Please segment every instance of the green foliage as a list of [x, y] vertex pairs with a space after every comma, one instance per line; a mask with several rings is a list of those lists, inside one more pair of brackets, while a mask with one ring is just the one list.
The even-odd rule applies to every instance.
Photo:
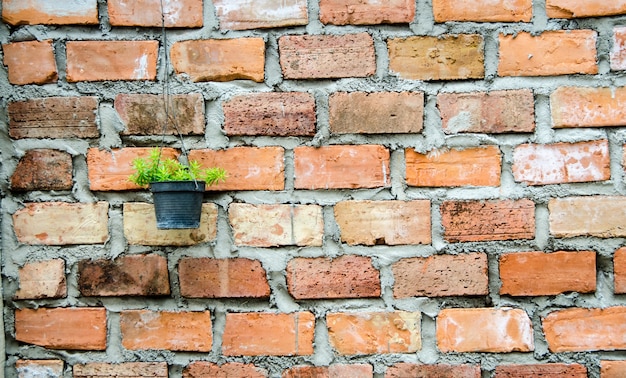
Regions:
[[215, 167], [206, 169], [202, 169], [200, 165], [197, 161], [190, 161], [188, 166], [182, 164], [178, 161], [172, 158], [162, 159], [160, 148], [152, 149], [148, 158], [137, 158], [133, 160], [132, 165], [136, 172], [128, 178], [130, 181], [141, 186], [145, 186], [152, 182], [175, 181], [187, 181], [198, 180], [205, 181], [207, 186], [213, 185], [221, 181], [222, 183], [227, 177], [227, 173], [224, 169]]

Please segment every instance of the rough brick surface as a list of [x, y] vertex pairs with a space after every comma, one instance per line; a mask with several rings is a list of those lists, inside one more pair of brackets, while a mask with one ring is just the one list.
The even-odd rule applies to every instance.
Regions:
[[18, 378], [42, 377], [51, 378], [63, 378], [64, 361], [60, 360], [18, 360], [14, 363], [17, 371]]
[[626, 14], [626, 4], [622, 1], [612, 1], [608, 2], [600, 1], [585, 1], [573, 2], [566, 0], [546, 0], [546, 12], [549, 18], [572, 18], [595, 17]]
[[481, 378], [481, 371], [480, 366], [461, 364], [463, 365], [434, 364], [436, 365], [405, 363], [398, 363], [388, 368], [385, 374], [385, 378], [403, 378], [407, 377], [418, 378], [444, 378], [448, 377], [465, 378]]
[[601, 369], [600, 370], [601, 378], [620, 378], [626, 376], [626, 361], [615, 361], [605, 360], [600, 362]]
[[12, 25], [33, 25], [37, 24], [58, 25], [69, 25], [74, 24], [91, 25], [98, 24], [98, 7], [97, 0], [65, 1], [52, 2], [45, 0], [2, 0], [2, 20], [6, 23]]
[[161, 27], [163, 22], [166, 27], [201, 27], [203, 24], [203, 0], [185, 0], [163, 1], [161, 10], [161, 2], [157, 0], [136, 0], [131, 2], [123, 0], [111, 0], [107, 1], [109, 20], [112, 26], [128, 26]]
[[14, 298], [18, 300], [23, 299], [63, 298], [67, 295], [67, 286], [65, 272], [65, 261], [62, 259], [55, 259], [28, 263], [19, 269], [19, 289], [15, 294]]
[[305, 25], [308, 23], [307, 0], [290, 0], [286, 1], [272, 0], [214, 0], [213, 2], [219, 19], [220, 29], [241, 30], [263, 28], [269, 28]]
[[484, 43], [481, 35], [447, 35], [442, 37], [420, 36], [415, 36], [401, 39], [395, 38], [388, 40], [389, 67], [392, 72], [405, 79], [430, 80], [446, 80], [479, 79], [484, 77]]
[[532, 0], [517, 0], [511, 1], [499, 0], [495, 1], [489, 0], [482, 0], [471, 2], [460, 2], [453, 0], [433, 0], [432, 4], [435, 22], [460, 21], [491, 22], [527, 22], [531, 21], [532, 13]]
[[589, 235], [605, 238], [626, 236], [626, 197], [614, 196], [586, 196], [580, 197], [555, 198], [550, 200], [548, 205], [551, 234], [557, 237], [569, 237]]
[[247, 364], [235, 362], [221, 364], [221, 365], [204, 361], [195, 361], [188, 365], [183, 371], [182, 378], [189, 378], [220, 377], [228, 378], [229, 377], [264, 378], [268, 377], [267, 371], [252, 364]]
[[164, 378], [168, 378], [168, 367], [166, 362], [144, 362], [108, 363], [91, 362], [93, 363], [77, 364], [73, 366], [73, 378], [107, 377], [124, 378], [152, 378], [150, 377]]
[[587, 370], [584, 365], [576, 364], [548, 363], [546, 364], [520, 365], [501, 365], [496, 367], [495, 374], [495, 378], [517, 378], [521, 377], [534, 378], [552, 377], [567, 378], [587, 378]]
[[597, 127], [626, 126], [626, 111], [622, 105], [626, 98], [626, 87], [619, 87], [613, 88], [603, 87], [597, 88], [575, 87], [560, 87], [553, 92], [550, 97], [550, 105], [552, 116], [553, 127], [557, 128], [572, 127]]
[[71, 190], [73, 185], [73, 164], [71, 154], [62, 151], [46, 149], [28, 150], [25, 155], [21, 158], [11, 178], [11, 189], [15, 191], [50, 190]]
[[320, 21], [325, 24], [342, 25], [362, 25], [385, 24], [408, 23], [412, 22], [415, 16], [415, 2], [410, 0], [393, 0], [385, 2], [381, 2], [374, 0], [320, 0]]
[[626, 294], [626, 247], [622, 247], [615, 251], [613, 259], [614, 265], [614, 290], [616, 294]]
[[488, 276], [487, 255], [483, 253], [469, 253], [457, 255], [437, 255], [423, 258], [419, 257], [402, 259], [392, 265], [394, 280], [393, 294], [395, 298], [414, 297], [430, 297], [453, 296], [488, 295]]
[[310, 366], [306, 365], [293, 367], [284, 371], [280, 378], [304, 378], [308, 377], [323, 378], [373, 378], [373, 366], [366, 364], [335, 364], [328, 366]]
[[51, 40], [41, 41], [36, 41], [18, 42], [2, 45], [2, 49], [4, 54], [4, 63], [8, 68], [8, 78], [10, 83], [15, 85], [38, 84], [44, 84], [56, 82], [58, 77], [52, 42]]
[[613, 28], [613, 32], [612, 47], [610, 55], [610, 64], [611, 70], [617, 71], [622, 70], [626, 70], [626, 27], [622, 26], [617, 26]]

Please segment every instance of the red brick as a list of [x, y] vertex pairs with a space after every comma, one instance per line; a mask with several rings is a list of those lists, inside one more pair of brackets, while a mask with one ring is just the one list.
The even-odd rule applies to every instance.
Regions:
[[183, 258], [178, 265], [178, 272], [181, 296], [191, 298], [267, 298], [271, 294], [265, 270], [259, 261], [242, 258], [221, 259], [203, 258]]
[[310, 365], [295, 366], [285, 370], [281, 376], [283, 378], [372, 378], [374, 373], [372, 365], [366, 364], [334, 364], [336, 365], [324, 366], [308, 366]]
[[51, 39], [44, 41], [36, 41], [18, 42], [2, 45], [2, 49], [4, 54], [4, 65], [8, 67], [8, 78], [10, 83], [15, 85], [38, 84], [44, 84], [56, 82], [58, 78], [57, 68]]
[[427, 36], [414, 36], [406, 38], [393, 38], [388, 40], [389, 66], [390, 70], [405, 79], [426, 81], [433, 80], [481, 79], [485, 76], [484, 61], [484, 46], [483, 37], [479, 35], [469, 35], [446, 35], [441, 37]]
[[542, 321], [545, 337], [550, 351], [554, 353], [584, 351], [608, 350], [609, 351], [626, 349], [626, 341], [623, 336], [626, 331], [626, 307], [610, 307], [601, 309], [597, 308], [573, 308], [555, 311], [547, 315]]
[[522, 309], [502, 308], [456, 308], [454, 309], [442, 309], [437, 318], [436, 325], [437, 346], [441, 352], [490, 352], [494, 353], [521, 352], [526, 352], [534, 350], [533, 339], [533, 331], [531, 321], [527, 314]]
[[535, 205], [531, 200], [527, 199], [519, 200], [490, 200], [468, 201], [445, 201], [441, 206], [442, 224], [445, 229], [444, 238], [450, 242], [464, 242], [498, 240], [529, 239], [534, 238], [535, 230]]
[[600, 378], [623, 378], [626, 374], [626, 361], [614, 361], [604, 360], [599, 362], [601, 367], [600, 372]]
[[597, 1], [592, 0], [588, 1], [573, 2], [566, 0], [546, 0], [546, 12], [549, 18], [572, 18], [597, 17], [626, 14], [626, 3], [619, 1], [611, 2]]
[[574, 87], [560, 87], [553, 92], [550, 97], [550, 106], [552, 114], [552, 122], [554, 128], [574, 127], [599, 127], [626, 126], [626, 111], [622, 105], [626, 98], [626, 87], [608, 88], [609, 87], [596, 88]]
[[73, 185], [73, 164], [71, 154], [62, 151], [47, 149], [28, 150], [25, 155], [20, 159], [16, 168], [11, 178], [11, 190], [16, 191], [49, 190], [71, 190]]
[[122, 256], [115, 259], [83, 260], [78, 263], [78, 287], [82, 296], [154, 296], [170, 294], [168, 269], [166, 258], [155, 254], [135, 255]]
[[557, 237], [594, 236], [603, 238], [620, 237], [626, 236], [626, 197], [616, 196], [583, 196], [579, 197], [556, 198], [550, 200], [548, 205], [551, 234]]
[[225, 120], [224, 129], [227, 135], [257, 135], [280, 136], [314, 136], [316, 131], [316, 120], [315, 101], [312, 95], [304, 92], [268, 92], [235, 96], [224, 103], [223, 108]]
[[548, 363], [550, 364], [517, 365], [501, 365], [496, 367], [495, 374], [495, 378], [517, 378], [521, 377], [532, 378], [547, 378], [551, 377], [558, 378], [587, 378], [587, 370], [584, 365], [576, 364]]
[[594, 74], [598, 73], [596, 50], [597, 32], [590, 30], [560, 30], [558, 31], [546, 31], [539, 35], [533, 35], [527, 32], [520, 32], [513, 35], [507, 35], [501, 34], [499, 38], [499, 55], [498, 76], [546, 76], [576, 74]]
[[626, 70], [626, 27], [622, 26], [617, 26], [613, 28], [612, 47], [610, 55], [610, 66], [612, 71]]
[[107, 322], [106, 308], [40, 308], [38, 309], [15, 309], [15, 340], [22, 342], [36, 345], [51, 349], [90, 350], [106, 350]]
[[168, 366], [166, 362], [137, 362], [115, 363], [91, 362], [93, 363], [77, 364], [73, 366], [73, 378], [109, 377], [122, 378], [150, 378], [154, 377], [163, 378], [168, 378]]
[[239, 377], [244, 378], [267, 378], [268, 374], [267, 371], [252, 364], [247, 364], [235, 362], [225, 363], [221, 365], [205, 361], [195, 361], [188, 365], [183, 371], [182, 378], [194, 378], [215, 377], [234, 378]]
[[235, 147], [224, 150], [217, 150], [203, 149], [190, 151], [189, 160], [197, 160], [204, 167], [220, 167], [226, 170], [228, 174], [226, 181], [210, 187], [210, 190], [283, 190], [285, 185], [284, 166], [284, 149], [280, 147]]
[[122, 344], [125, 349], [132, 350], [141, 350], [156, 349], [176, 351], [201, 352], [210, 352], [212, 347], [212, 326], [211, 315], [209, 311], [197, 312], [175, 312], [140, 310], [127, 310], [120, 313], [120, 325], [122, 337]]
[[158, 41], [68, 41], [66, 45], [67, 63], [67, 82], [119, 80], [155, 80], [158, 50]]
[[38, 245], [102, 244], [108, 239], [108, 212], [109, 206], [107, 202], [87, 203], [76, 203], [44, 202], [42, 203], [27, 203], [24, 208], [17, 210], [13, 215], [13, 224], [15, 233], [20, 243]]
[[336, 189], [390, 187], [389, 167], [390, 153], [383, 145], [333, 145], [321, 147], [298, 147], [294, 148], [295, 168], [295, 189]]
[[15, 363], [15, 367], [19, 378], [43, 377], [50, 378], [63, 378], [64, 361], [60, 360], [17, 360]]
[[392, 265], [394, 280], [393, 294], [395, 298], [414, 297], [426, 296], [430, 297], [453, 296], [484, 295], [489, 294], [488, 283], [488, 273], [487, 256], [483, 253], [469, 253], [457, 255], [437, 255], [423, 258], [419, 257], [402, 259]]
[[334, 208], [335, 218], [341, 232], [341, 241], [351, 245], [361, 244], [366, 245], [386, 244], [391, 245], [416, 244], [431, 244], [430, 200], [415, 200], [413, 201], [342, 201], [337, 203]]
[[545, 145], [531, 144], [523, 144], [515, 148], [513, 155], [513, 173], [516, 181], [526, 183], [530, 185], [541, 185], [580, 182], [601, 181], [610, 180], [610, 164], [609, 147], [607, 139], [587, 142], [569, 143], [557, 143]]
[[323, 299], [381, 297], [381, 284], [378, 270], [374, 268], [370, 257], [346, 255], [334, 259], [322, 258], [295, 258], [289, 261], [286, 271], [287, 284], [289, 292], [295, 299]]
[[555, 253], [527, 252], [513, 253], [502, 255], [500, 259], [499, 271], [502, 284], [500, 291], [500, 295], [527, 296], [555, 295], [567, 292], [576, 292], [585, 293], [594, 292], [596, 288], [596, 257], [595, 252], [589, 251], [560, 251]]
[[320, 20], [323, 24], [342, 25], [363, 25], [386, 24], [409, 23], [414, 20], [416, 10], [414, 1], [408, 0], [393, 0], [384, 2], [380, 2], [375, 0], [321, 0], [319, 5], [320, 9]]
[[210, 81], [216, 81], [220, 82], [240, 79], [264, 82], [265, 50], [265, 41], [261, 38], [238, 38], [232, 39], [194, 40], [175, 42], [171, 49], [171, 60], [177, 74], [187, 74], [193, 82]]
[[17, 300], [26, 299], [61, 298], [67, 297], [67, 288], [65, 272], [65, 261], [62, 259], [54, 259], [52, 260], [40, 261], [28, 263], [19, 269], [19, 288], [13, 297]]
[[532, 0], [518, 0], [510, 1], [500, 0], [496, 1], [488, 0], [480, 0], [469, 3], [452, 0], [433, 0], [433, 10], [435, 22], [462, 21], [487, 22], [530, 22], [532, 17]]
[[308, 25], [307, 0], [292, 0], [288, 2], [276, 0], [255, 0], [254, 2], [244, 1], [220, 0], [213, 1], [219, 19], [220, 29], [241, 30], [251, 29], [283, 27], [304, 25]]
[[373, 75], [376, 69], [376, 63], [373, 39], [367, 32], [358, 34], [336, 35], [311, 35], [283, 36], [279, 38], [279, 46], [280, 62], [284, 79], [325, 79], [351, 77], [365, 77]]
[[109, 17], [109, 21], [112, 26], [132, 26], [155, 27], [161, 27], [163, 21], [166, 27], [188, 27], [190, 28], [203, 26], [203, 4], [202, 0], [183, 0], [165, 1], [161, 2], [158, 0], [135, 0], [131, 2], [123, 0], [108, 0], [107, 2]]
[[98, 108], [98, 99], [94, 97], [60, 97], [38, 98], [9, 103], [8, 107], [9, 119], [9, 135], [14, 139], [31, 138], [96, 138], [100, 136], [96, 121], [96, 116]]
[[52, 2], [45, 0], [2, 0], [2, 20], [6, 23], [12, 25], [33, 25], [37, 24], [60, 25], [96, 25], [99, 23], [98, 16], [98, 7], [97, 0], [66, 1]]
[[394, 312], [332, 313], [327, 314], [326, 318], [328, 329], [328, 335], [331, 346], [341, 355], [354, 355], [400, 353], [415, 353], [421, 349], [421, 335], [420, 328], [421, 312], [412, 312], [396, 311]]
[[438, 364], [430, 365], [407, 363], [397, 363], [386, 370], [385, 378], [405, 378], [409, 377], [414, 378], [453, 378], [481, 378], [481, 371], [480, 366], [462, 364], [460, 365], [454, 365]]
[[622, 247], [615, 251], [613, 259], [614, 267], [614, 292], [617, 294], [626, 294], [626, 247]]
[[423, 92], [377, 92], [373, 93], [361, 92], [338, 92], [331, 95], [329, 99], [329, 116], [330, 132], [338, 134], [354, 133], [371, 134], [402, 133], [417, 133], [423, 129], [424, 97]]
[[482, 92], [456, 93], [442, 93], [437, 96], [437, 101], [442, 120], [442, 128], [446, 134], [465, 133], [498, 133], [521, 132], [532, 132], [535, 128], [534, 96], [532, 90], [513, 90]]
[[500, 186], [501, 154], [498, 146], [485, 146], [476, 148], [441, 150], [434, 150], [426, 154], [421, 154], [412, 149], [405, 149], [405, 169], [407, 185], [421, 187], [446, 187], [469, 186]]
[[222, 354], [226, 356], [293, 356], [312, 355], [315, 323], [314, 314], [307, 312], [299, 312], [290, 314], [278, 313], [226, 313], [226, 322], [222, 339]]

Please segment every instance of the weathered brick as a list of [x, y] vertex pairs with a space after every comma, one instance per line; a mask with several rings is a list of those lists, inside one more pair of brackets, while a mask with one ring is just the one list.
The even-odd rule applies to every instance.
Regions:
[[489, 22], [530, 22], [532, 17], [532, 0], [517, 0], [511, 1], [499, 0], [495, 1], [491, 0], [480, 0], [469, 3], [452, 0], [433, 0], [433, 10], [435, 22], [460, 21]]
[[445, 229], [444, 238], [450, 242], [464, 242], [498, 240], [527, 239], [534, 239], [535, 229], [535, 205], [531, 200], [527, 199], [519, 200], [490, 200], [468, 201], [445, 201], [441, 206], [442, 224]]
[[388, 368], [385, 374], [385, 378], [404, 378], [408, 377], [417, 378], [444, 378], [448, 377], [463, 378], [481, 378], [481, 371], [480, 366], [462, 364], [458, 365], [436, 364], [430, 365], [424, 364], [402, 363], [398, 363]]
[[87, 203], [76, 203], [45, 202], [41, 203], [27, 203], [23, 208], [16, 211], [13, 215], [13, 224], [15, 233], [19, 242], [26, 244], [41, 245], [99, 244], [105, 242], [108, 238], [108, 212], [109, 206], [107, 202]]
[[40, 308], [38, 309], [15, 309], [15, 340], [52, 349], [87, 350], [106, 350], [107, 322], [106, 308]]
[[496, 367], [495, 374], [495, 378], [517, 378], [521, 377], [532, 378], [556, 377], [563, 378], [587, 378], [587, 370], [585, 366], [580, 364], [546, 363], [548, 364], [519, 365], [521, 364], [509, 365], [501, 365]]
[[115, 363], [94, 362], [83, 364], [77, 364], [73, 366], [73, 378], [109, 377], [122, 378], [150, 378], [154, 377], [163, 378], [168, 378], [168, 366], [166, 362], [137, 362]]
[[58, 78], [57, 68], [51, 39], [44, 41], [36, 41], [16, 42], [2, 45], [2, 49], [4, 54], [4, 63], [8, 68], [8, 78], [10, 83], [15, 85], [38, 84], [44, 84], [56, 82]]
[[328, 335], [331, 346], [341, 355], [354, 355], [400, 353], [414, 353], [421, 349], [421, 312], [416, 312], [394, 311], [395, 312], [328, 313], [326, 317], [328, 329]]
[[302, 92], [268, 92], [235, 96], [223, 104], [223, 110], [225, 119], [224, 128], [227, 135], [257, 135], [280, 136], [314, 136], [316, 131], [316, 119], [315, 100], [311, 94]]
[[98, 16], [98, 7], [97, 0], [68, 0], [56, 2], [52, 2], [45, 0], [2, 0], [2, 20], [6, 23], [12, 25], [33, 25], [37, 24], [60, 25], [95, 25], [99, 23]]
[[619, 1], [612, 1], [608, 2], [602, 1], [593, 1], [595, 0], [573, 2], [566, 0], [546, 0], [546, 12], [549, 18], [569, 18], [597, 17], [626, 14], [626, 3]]
[[416, 133], [421, 131], [423, 127], [424, 97], [423, 92], [377, 92], [373, 93], [361, 92], [338, 92], [331, 95], [329, 99], [329, 116], [330, 132], [338, 134], [354, 133], [373, 134], [400, 133]]
[[434, 150], [426, 154], [419, 153], [413, 149], [405, 149], [405, 172], [407, 185], [421, 187], [446, 187], [469, 186], [500, 186], [501, 154], [498, 146], [485, 146], [476, 148], [442, 150]]
[[469, 253], [457, 255], [438, 255], [427, 257], [419, 257], [402, 259], [392, 265], [394, 280], [393, 292], [395, 298], [414, 297], [426, 296], [430, 297], [453, 296], [484, 295], [489, 294], [488, 283], [488, 275], [487, 256], [483, 253]]
[[307, 0], [290, 0], [286, 1], [270, 0], [214, 0], [213, 2], [219, 19], [220, 29], [241, 30], [251, 29], [283, 27], [304, 25], [308, 24]]
[[604, 238], [626, 236], [626, 197], [614, 196], [581, 196], [579, 197], [556, 198], [550, 200], [548, 205], [551, 234], [557, 237], [594, 236]]
[[292, 314], [276, 313], [226, 313], [226, 322], [222, 339], [222, 354], [226, 356], [293, 356], [312, 355], [315, 323], [315, 316], [309, 312], [297, 312]]
[[610, 164], [609, 147], [607, 139], [587, 142], [569, 143], [557, 143], [545, 145], [531, 144], [523, 144], [515, 148], [513, 155], [513, 173], [516, 181], [526, 183], [530, 185], [541, 185], [580, 182], [601, 181], [610, 180]]
[[212, 150], [208, 149], [194, 150], [189, 151], [189, 159], [198, 161], [204, 167], [220, 167], [226, 170], [228, 174], [226, 181], [210, 187], [211, 190], [283, 190], [285, 185], [284, 166], [284, 149], [280, 147], [235, 147], [224, 150]]
[[613, 28], [612, 48], [610, 55], [610, 64], [611, 70], [615, 71], [626, 70], [626, 27], [622, 26], [617, 26]]
[[73, 185], [73, 164], [71, 154], [62, 151], [47, 149], [28, 150], [25, 155], [20, 159], [16, 168], [11, 178], [11, 190], [16, 191], [49, 190], [71, 190]]
[[155, 80], [158, 50], [158, 41], [68, 41], [66, 45], [67, 63], [67, 82], [119, 80]]
[[390, 185], [389, 169], [390, 153], [388, 149], [380, 145], [334, 145], [321, 147], [296, 147], [294, 151], [295, 167], [295, 189], [322, 189], [367, 188], [386, 187]]
[[132, 255], [122, 256], [115, 259], [83, 260], [78, 263], [78, 287], [82, 296], [154, 296], [170, 294], [169, 277], [166, 258], [155, 254], [147, 255]]
[[96, 117], [98, 106], [98, 99], [94, 97], [56, 97], [29, 99], [30, 100], [9, 103], [8, 107], [9, 119], [9, 135], [14, 139], [31, 138], [96, 138], [100, 136], [96, 121]]
[[414, 200], [412, 201], [342, 201], [337, 203], [334, 208], [335, 218], [341, 232], [341, 241], [351, 245], [361, 244], [366, 245], [386, 244], [391, 245], [416, 244], [430, 244], [431, 237], [430, 200]]
[[388, 40], [389, 67], [392, 72], [398, 74], [401, 78], [426, 81], [437, 80], [480, 79], [485, 76], [484, 61], [484, 46], [483, 37], [479, 35], [446, 35], [442, 37], [424, 36], [414, 36], [406, 38], [393, 38]]
[[626, 126], [626, 111], [622, 105], [626, 98], [626, 87], [609, 88], [609, 87], [594, 88], [576, 87], [560, 87], [553, 92], [550, 97], [550, 107], [551, 109], [553, 128], [576, 127], [599, 127]]
[[373, 39], [367, 32], [357, 34], [335, 35], [311, 35], [283, 36], [279, 38], [279, 45], [280, 63], [284, 79], [326, 79], [350, 77], [365, 77], [373, 75], [376, 69], [376, 63]]
[[267, 371], [252, 364], [247, 364], [235, 362], [231, 362], [220, 365], [205, 361], [195, 361], [188, 365], [183, 371], [183, 378], [225, 377], [226, 378], [230, 377], [263, 378], [267, 378], [268, 374]]
[[171, 48], [171, 60], [177, 74], [187, 74], [193, 82], [210, 81], [216, 81], [220, 82], [241, 79], [263, 82], [264, 78], [265, 55], [265, 43], [262, 38], [250, 37], [249, 38], [201, 40], [192, 40], [175, 42]]
[[284, 205], [278, 204], [258, 205], [239, 203], [232, 203], [229, 207], [229, 219], [233, 232], [235, 244], [262, 247], [269, 247], [286, 245], [309, 246], [321, 246], [322, 242], [324, 225], [321, 207], [316, 205]]
[[328, 366], [311, 366], [307, 365], [295, 366], [283, 371], [281, 378], [352, 378], [372, 378], [374, 373], [372, 365], [366, 364], [335, 364]]
[[370, 257], [346, 255], [334, 259], [322, 258], [295, 258], [288, 262], [286, 272], [287, 284], [289, 292], [295, 299], [325, 299], [346, 298], [381, 297], [381, 288], [379, 271], [373, 267]]
[[489, 133], [532, 132], [535, 128], [534, 96], [532, 90], [510, 90], [486, 92], [451, 93], [442, 93], [437, 96], [437, 101], [442, 120], [442, 128], [446, 134], [465, 133]]
[[626, 361], [622, 361], [602, 360], [600, 363], [600, 378], [621, 378], [626, 376]]
[[617, 294], [626, 294], [626, 247], [622, 247], [615, 251], [613, 259], [614, 267], [614, 292]]
[[436, 327], [437, 346], [441, 352], [490, 352], [494, 353], [521, 352], [526, 352], [534, 350], [533, 337], [533, 331], [531, 321], [526, 312], [520, 309], [506, 308], [454, 308], [454, 309], [442, 309], [437, 318]]
[[166, 27], [186, 27], [191, 28], [203, 26], [203, 0], [173, 0], [160, 2], [159, 0], [135, 0], [131, 2], [123, 0], [107, 0], [109, 19], [111, 26], [128, 26], [161, 27], [163, 22]]
[[605, 350], [621, 350], [626, 349], [626, 340], [622, 337], [626, 331], [626, 307], [611, 307], [607, 308], [573, 308], [555, 311], [547, 315], [542, 321], [544, 333], [550, 351], [554, 353], [565, 352]]
[[209, 311], [195, 312], [186, 311], [176, 312], [141, 310], [128, 310], [120, 312], [120, 325], [123, 348], [130, 350], [141, 350], [156, 349], [176, 351], [203, 352], [210, 352], [212, 347], [212, 326], [211, 315]]
[[63, 378], [64, 361], [60, 360], [17, 360], [15, 363], [15, 367], [19, 378], [45, 377], [48, 378]]
[[498, 76], [545, 76], [575, 74], [594, 74], [598, 73], [596, 50], [597, 32], [590, 30], [559, 30], [557, 31], [546, 31], [536, 36], [526, 32], [520, 32], [514, 35], [507, 35], [501, 34], [499, 38], [499, 53]]
[[267, 279], [266, 272], [259, 261], [242, 258], [221, 259], [205, 258], [184, 258], [179, 262], [178, 271], [181, 295], [190, 298], [267, 298], [270, 294], [270, 289]]
[[596, 290], [596, 257], [595, 252], [589, 251], [560, 251], [555, 253], [532, 252], [525, 252], [505, 254], [501, 256], [499, 266], [500, 277], [502, 281], [500, 295], [527, 296], [555, 295], [567, 292], [573, 292], [588, 293]]
[[26, 299], [61, 298], [67, 297], [67, 288], [65, 272], [65, 261], [61, 259], [48, 260], [28, 263], [19, 269], [19, 288], [13, 297], [17, 300]]
[[217, 228], [217, 216], [218, 212], [217, 207], [214, 203], [203, 203], [199, 228], [195, 229], [182, 229], [160, 230], [156, 228], [156, 218], [153, 205], [146, 203], [124, 203], [123, 207], [124, 221], [123, 219], [124, 235], [128, 243], [132, 245], [165, 246], [188, 246], [211, 241], [216, 238]]
[[410, 0], [392, 0], [384, 2], [380, 2], [376, 0], [321, 0], [319, 5], [320, 9], [320, 20], [323, 24], [342, 25], [363, 25], [386, 24], [408, 23], [412, 22], [415, 17], [415, 2]]

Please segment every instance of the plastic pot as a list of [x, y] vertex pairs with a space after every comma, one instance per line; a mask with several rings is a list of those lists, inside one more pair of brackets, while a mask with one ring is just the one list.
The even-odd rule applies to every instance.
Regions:
[[203, 197], [205, 190], [205, 181], [167, 181], [165, 182], [154, 182], [150, 184], [150, 189], [153, 195], [153, 199], [157, 225], [157, 229], [190, 229], [199, 227], [201, 214]]

